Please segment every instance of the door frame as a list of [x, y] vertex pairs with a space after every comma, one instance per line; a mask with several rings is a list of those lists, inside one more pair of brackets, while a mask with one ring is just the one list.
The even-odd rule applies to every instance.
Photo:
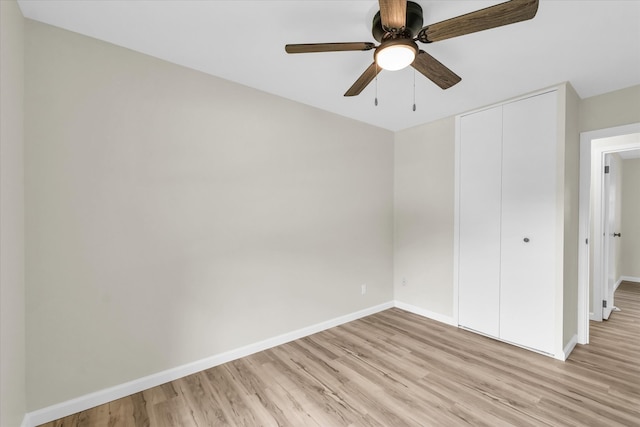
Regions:
[[[578, 344], [585, 344], [589, 343], [589, 325], [591, 306], [589, 296], [591, 276], [593, 276], [593, 301], [602, 300], [603, 260], [604, 251], [603, 226], [603, 190], [602, 173], [604, 166], [604, 154], [640, 148], [640, 143], [636, 142], [625, 142], [627, 143], [596, 141], [601, 139], [632, 134], [640, 132], [640, 123], [626, 125], [584, 132], [580, 136], [580, 189], [579, 220], [578, 299]], [[593, 258], [590, 257], [590, 247], [593, 247]], [[593, 226], [593, 235], [590, 234]], [[600, 309], [600, 321], [602, 314]], [[594, 313], [595, 318], [599, 317]]]
[[611, 313], [614, 303], [613, 296], [615, 280], [618, 278], [614, 276], [616, 268], [614, 263], [617, 255], [615, 251], [615, 243], [612, 237], [615, 232], [616, 202], [616, 191], [619, 181], [617, 177], [618, 172], [617, 167], [621, 165], [614, 160], [612, 153], [603, 153], [603, 163], [605, 168], [609, 167], [609, 173], [602, 175], [603, 184], [602, 193], [602, 234], [603, 238], [602, 277], [600, 292], [600, 298], [594, 301], [602, 300], [607, 302], [607, 307], [591, 304], [592, 309], [598, 308], [599, 318], [594, 320], [607, 320]]

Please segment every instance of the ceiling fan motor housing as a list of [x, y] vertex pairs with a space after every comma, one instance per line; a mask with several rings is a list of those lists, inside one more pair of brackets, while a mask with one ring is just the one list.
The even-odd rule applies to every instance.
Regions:
[[413, 38], [422, 29], [423, 23], [423, 11], [420, 5], [414, 2], [407, 1], [406, 14], [406, 24], [404, 29], [399, 33], [394, 34], [384, 29], [382, 25], [380, 11], [377, 12], [373, 19], [372, 30], [372, 34], [375, 40], [379, 42], [386, 38], [400, 36], [409, 38]]

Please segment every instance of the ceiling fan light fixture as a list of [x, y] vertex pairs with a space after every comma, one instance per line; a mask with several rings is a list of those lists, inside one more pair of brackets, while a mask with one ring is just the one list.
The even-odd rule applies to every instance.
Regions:
[[412, 39], [394, 39], [382, 43], [375, 53], [375, 61], [380, 68], [391, 71], [394, 71], [402, 69], [413, 63], [418, 52], [417, 44]]

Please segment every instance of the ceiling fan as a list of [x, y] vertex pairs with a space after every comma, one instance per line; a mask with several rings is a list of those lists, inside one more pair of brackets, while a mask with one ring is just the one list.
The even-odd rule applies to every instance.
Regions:
[[370, 42], [295, 44], [286, 44], [285, 51], [291, 54], [300, 53], [374, 50], [374, 61], [347, 91], [343, 96], [354, 96], [360, 94], [382, 69], [393, 71], [398, 70], [410, 65], [441, 88], [446, 89], [458, 83], [462, 79], [448, 68], [423, 50], [419, 49], [416, 41], [423, 43], [430, 43], [531, 19], [535, 16], [538, 8], [538, 0], [512, 0], [423, 27], [423, 14], [421, 6], [415, 2], [404, 0], [379, 0], [380, 11], [374, 16], [372, 30], [373, 37], [381, 44], [377, 46]]

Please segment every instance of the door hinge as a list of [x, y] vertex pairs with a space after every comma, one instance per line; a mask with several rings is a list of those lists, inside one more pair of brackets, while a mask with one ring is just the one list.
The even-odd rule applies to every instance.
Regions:
[[605, 166], [604, 169], [604, 173], [607, 174], [608, 174], [610, 170], [610, 166]]
[[602, 302], [602, 307], [605, 308], [607, 307], [607, 302], [608, 301], [604, 300]]
[[585, 244], [586, 244], [590, 243], [588, 241], [588, 239], [589, 238], [585, 239]]

